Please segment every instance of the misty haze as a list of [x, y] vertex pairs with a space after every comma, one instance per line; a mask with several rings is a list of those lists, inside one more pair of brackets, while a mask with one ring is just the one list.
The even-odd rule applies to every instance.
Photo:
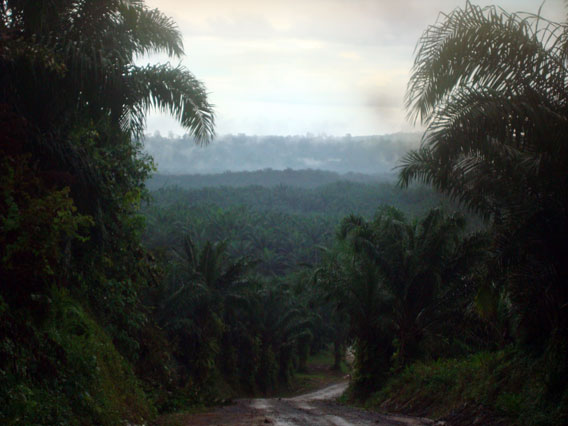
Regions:
[[228, 135], [216, 138], [209, 146], [196, 146], [190, 136], [176, 137], [172, 135], [166, 138], [156, 133], [152, 135], [147, 135], [143, 141], [146, 151], [155, 159], [159, 174], [202, 174], [221, 173], [227, 171], [252, 171], [266, 169], [282, 170], [287, 169], [318, 169], [343, 173], [353, 172], [377, 175], [395, 174], [394, 169], [402, 157], [410, 150], [418, 148], [421, 133], [399, 133], [390, 135], [357, 137], [348, 135], [343, 137], [323, 136], [266, 136]]

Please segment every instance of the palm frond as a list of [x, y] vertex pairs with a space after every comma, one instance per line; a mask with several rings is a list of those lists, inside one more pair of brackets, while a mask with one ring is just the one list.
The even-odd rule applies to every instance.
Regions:
[[131, 67], [127, 76], [131, 90], [128, 101], [128, 107], [126, 111], [129, 116], [128, 127], [135, 134], [140, 135], [143, 130], [145, 113], [148, 109], [153, 108], [171, 113], [184, 127], [191, 131], [197, 143], [207, 143], [214, 137], [214, 115], [213, 106], [208, 102], [206, 88], [189, 71], [182, 67], [173, 67], [167, 65], [150, 65], [146, 67]]
[[562, 25], [547, 21], [546, 27], [536, 30], [533, 23], [543, 18], [533, 15], [510, 14], [494, 7], [481, 8], [468, 3], [464, 9], [456, 9], [441, 22], [429, 27], [419, 40], [411, 76], [406, 96], [406, 104], [411, 120], [426, 123], [432, 122], [433, 113], [439, 105], [443, 105], [455, 89], [461, 87], [484, 87], [499, 91], [506, 89], [524, 92], [528, 86], [541, 93], [546, 91], [551, 99], [562, 101], [567, 75], [565, 66], [557, 53], [563, 51], [559, 36], [564, 30]]
[[132, 44], [132, 51], [136, 54], [145, 54], [155, 52], [163, 52], [170, 56], [179, 57], [183, 55], [183, 44], [181, 35], [174, 21], [156, 9], [147, 9], [143, 3], [133, 5], [124, 3], [117, 9], [122, 17], [121, 23], [130, 36], [130, 41]]

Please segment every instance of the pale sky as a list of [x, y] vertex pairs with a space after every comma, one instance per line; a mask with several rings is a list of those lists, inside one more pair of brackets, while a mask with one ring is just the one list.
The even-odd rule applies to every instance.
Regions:
[[[413, 60], [413, 51], [418, 39], [427, 26], [435, 22], [439, 12], [447, 12], [466, 4], [464, 0], [146, 0], [147, 6], [159, 9], [176, 21], [183, 35], [186, 56], [180, 61], [207, 87], [211, 101], [216, 107], [216, 134], [240, 133], [263, 135], [325, 134], [330, 135], [366, 135], [418, 130], [407, 123], [403, 99]], [[152, 112], [148, 118], [148, 134], [158, 130], [164, 135], [186, 133], [172, 118]], [[523, 11], [536, 13], [542, 0], [502, 0], [495, 4], [510, 12]], [[565, 19], [566, 11], [563, 0], [546, 0], [542, 8], [542, 16], [557, 21]], [[487, 5], [494, 2], [473, 0], [474, 4]]]

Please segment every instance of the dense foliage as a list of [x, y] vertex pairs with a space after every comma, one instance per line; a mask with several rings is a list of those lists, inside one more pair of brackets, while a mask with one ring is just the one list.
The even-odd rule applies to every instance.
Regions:
[[473, 290], [470, 274], [481, 258], [485, 244], [484, 236], [474, 234], [464, 238], [465, 220], [459, 216], [447, 216], [436, 209], [419, 221], [409, 221], [400, 210], [389, 207], [379, 210], [372, 221], [353, 215], [344, 218], [338, 230], [336, 248], [330, 251], [318, 274], [318, 282], [337, 302], [337, 310], [345, 312], [349, 319], [350, 333], [355, 345], [355, 375], [353, 385], [355, 392], [362, 395], [381, 386], [392, 368], [401, 367], [416, 359], [433, 358], [445, 355], [457, 355], [464, 348], [474, 349], [477, 342], [464, 326], [469, 323], [467, 309]]
[[216, 380], [223, 379], [245, 392], [271, 391], [280, 383], [286, 383], [292, 372], [295, 354], [308, 349], [311, 339], [308, 324], [300, 313], [302, 307], [284, 288], [268, 286], [248, 274], [255, 263], [243, 258], [232, 260], [226, 253], [227, 243], [206, 243], [200, 248], [186, 234], [182, 239], [180, 247], [173, 251], [170, 261], [171, 268], [164, 282], [152, 292], [157, 322], [165, 330], [169, 340], [173, 343], [173, 352], [181, 369], [178, 380], [194, 392], [202, 397], [215, 390]]
[[[479, 272], [479, 281], [475, 304], [481, 316], [494, 331], [492, 340], [501, 344], [514, 343], [515, 362], [502, 361], [505, 379], [497, 383], [490, 394], [476, 397], [489, 399], [489, 405], [496, 408], [508, 400], [512, 405], [503, 410], [517, 421], [526, 424], [565, 424], [568, 418], [568, 334], [567, 211], [566, 175], [568, 156], [566, 145], [568, 24], [548, 21], [540, 16], [525, 14], [509, 14], [495, 7], [480, 8], [469, 3], [463, 8], [457, 9], [426, 30], [419, 42], [407, 94], [407, 104], [411, 117], [422, 122], [427, 128], [420, 148], [407, 154], [401, 165], [400, 180], [403, 185], [416, 180], [428, 183], [483, 215], [490, 222], [492, 239], [487, 251], [487, 260]], [[524, 369], [528, 376], [521, 380], [517, 369]], [[430, 380], [436, 380], [436, 375], [429, 372]]]
[[[148, 221], [143, 243], [158, 257], [167, 273], [165, 281], [151, 292], [147, 303], [155, 307], [157, 321], [167, 332], [175, 347], [174, 353], [183, 369], [187, 369], [185, 380], [200, 381], [194, 386], [212, 389], [223, 379], [244, 392], [270, 392], [282, 384], [286, 384], [293, 372], [301, 370], [309, 353], [315, 353], [329, 344], [334, 344], [338, 367], [347, 343], [347, 328], [344, 313], [336, 311], [324, 288], [314, 284], [312, 276], [324, 256], [324, 247], [333, 245], [335, 230], [344, 215], [355, 210], [371, 218], [377, 204], [393, 203], [410, 213], [425, 211], [431, 206], [443, 202], [425, 187], [401, 192], [393, 183], [363, 184], [347, 182], [338, 182], [310, 189], [283, 186], [213, 187], [186, 190], [176, 187], [165, 187], [151, 193], [151, 202], [142, 210]], [[312, 173], [300, 171], [291, 172], [301, 184]], [[256, 172], [263, 181], [265, 175], [272, 176], [272, 171]], [[219, 177], [213, 176], [210, 183], [215, 183]]]
[[[206, 187], [201, 189], [185, 190], [175, 187], [166, 187], [151, 193], [153, 201], [142, 210], [148, 219], [144, 242], [152, 249], [165, 249], [178, 242], [181, 229], [190, 232], [195, 242], [218, 241], [227, 240], [227, 251], [234, 257], [247, 256], [260, 262], [256, 270], [267, 276], [281, 276], [294, 271], [302, 264], [315, 265], [321, 257], [321, 251], [318, 247], [331, 245], [336, 227], [343, 216], [353, 213], [371, 217], [379, 205], [394, 205], [413, 216], [424, 214], [431, 208], [450, 204], [425, 187], [417, 187], [403, 191], [390, 182], [364, 184], [341, 181], [311, 189], [296, 188], [281, 185], [273, 187], [250, 186], [241, 188], [221, 187]], [[302, 183], [312, 174], [294, 170], [298, 182]], [[273, 173], [269, 172], [257, 172], [261, 181], [266, 181]]]
[[[483, 9], [469, 4], [463, 9], [457, 9], [439, 23], [429, 28], [420, 40], [407, 97], [411, 115], [420, 118], [427, 127], [420, 150], [409, 152], [403, 161], [400, 176], [403, 185], [416, 179], [427, 182], [479, 212], [491, 220], [495, 237], [491, 252], [493, 259], [487, 279], [495, 295], [501, 294], [510, 305], [509, 312], [512, 330], [519, 342], [539, 349], [555, 347], [565, 354], [568, 335], [568, 245], [568, 201], [566, 189], [566, 167], [568, 163], [568, 151], [566, 147], [568, 84], [566, 57], [568, 50], [568, 25], [546, 21], [540, 16], [508, 14], [494, 7]], [[568, 379], [568, 370], [562, 367], [557, 373]]]
[[212, 138], [213, 114], [203, 87], [187, 70], [163, 65], [140, 67], [132, 63], [136, 55], [159, 51], [178, 58], [183, 52], [180, 35], [172, 21], [156, 10], [150, 10], [139, 0], [36, 1], [6, 0], [0, 6], [0, 211], [0, 331], [0, 422], [11, 424], [115, 424], [125, 418], [137, 421], [152, 414], [153, 409], [142, 392], [140, 382], [133, 371], [145, 340], [151, 339], [151, 328], [138, 294], [149, 280], [153, 268], [139, 242], [143, 223], [137, 213], [140, 200], [145, 195], [144, 182], [153, 168], [151, 159], [142, 153], [141, 146], [133, 137], [142, 134], [146, 109], [152, 106], [171, 112], [202, 143]]

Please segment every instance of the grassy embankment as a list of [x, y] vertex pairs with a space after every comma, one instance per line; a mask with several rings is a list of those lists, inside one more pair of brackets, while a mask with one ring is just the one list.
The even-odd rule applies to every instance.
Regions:
[[[30, 319], [17, 321], [15, 316], [21, 313], [6, 311], [0, 302], [0, 326], [8, 327], [6, 337], [2, 341], [2, 355], [8, 354], [19, 362], [11, 368], [0, 370], [0, 394], [6, 398], [0, 398], [0, 424], [89, 424], [112, 425], [127, 421], [138, 423], [155, 415], [155, 410], [146, 398], [130, 364], [118, 353], [109, 336], [80, 303], [74, 299], [64, 289], [52, 289], [49, 301], [51, 307], [49, 316], [35, 323]], [[9, 329], [9, 325], [21, 327], [15, 330]]]
[[568, 424], [568, 393], [562, 383], [555, 383], [561, 379], [557, 374], [553, 374], [551, 366], [559, 362], [547, 354], [533, 358], [513, 349], [507, 349], [495, 352], [481, 352], [462, 359], [449, 359], [426, 362], [416, 362], [390, 378], [384, 387], [361, 403], [365, 408], [388, 412], [396, 412], [442, 420], [454, 425], [479, 424], [557, 425]]

